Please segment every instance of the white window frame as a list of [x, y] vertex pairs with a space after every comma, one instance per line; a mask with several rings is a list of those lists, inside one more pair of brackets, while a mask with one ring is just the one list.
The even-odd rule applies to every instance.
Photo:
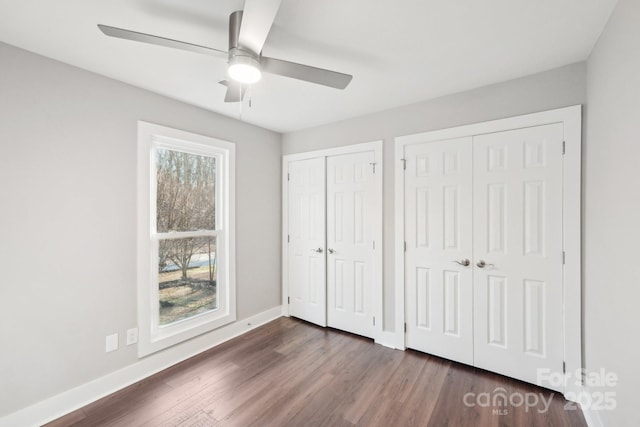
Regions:
[[[137, 295], [139, 339], [137, 356], [142, 357], [174, 345], [232, 322], [236, 320], [235, 257], [235, 144], [230, 142], [145, 122], [138, 121], [138, 184]], [[156, 229], [156, 159], [155, 152], [159, 147], [197, 155], [203, 155], [216, 158], [216, 229], [185, 232], [158, 233]], [[216, 236], [217, 294], [217, 308], [167, 325], [159, 326], [158, 293], [158, 278], [157, 261], [159, 240], [170, 238], [207, 237]]]

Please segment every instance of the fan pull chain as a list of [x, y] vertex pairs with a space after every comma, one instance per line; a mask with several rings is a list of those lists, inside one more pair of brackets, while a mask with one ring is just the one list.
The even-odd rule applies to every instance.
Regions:
[[[244, 103], [244, 99], [242, 96], [242, 85], [239, 85], [240, 91], [239, 95], [241, 99], [240, 98], [239, 107], [239, 120], [242, 121], [243, 119]], [[248, 101], [248, 108], [252, 108], [252, 90], [250, 85], [248, 85], [246, 89], [246, 94]]]
[[242, 84], [238, 84], [240, 101], [239, 103], [239, 107], [240, 111], [239, 120], [242, 121], [243, 117], [243, 108], [244, 104], [242, 96]]

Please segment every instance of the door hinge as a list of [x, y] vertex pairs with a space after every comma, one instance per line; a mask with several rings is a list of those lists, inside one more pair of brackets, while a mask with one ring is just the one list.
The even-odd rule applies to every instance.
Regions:
[[562, 365], [563, 373], [563, 374], [566, 373], [566, 363], [564, 360]]
[[372, 165], [373, 170], [373, 174], [377, 173], [376, 172], [376, 164], [377, 164], [376, 162], [373, 162], [369, 164]]
[[287, 173], [287, 181], [290, 181], [290, 175], [291, 174]]
[[406, 334], [407, 330], [407, 324], [405, 321], [404, 326], [404, 331]]
[[566, 263], [566, 253], [564, 250], [562, 253], [562, 264], [565, 265]]
[[290, 297], [287, 297], [287, 304], [290, 304]]
[[373, 326], [375, 326], [375, 315], [373, 318]]
[[290, 243], [290, 235], [288, 235], [287, 238], [287, 242]]
[[375, 241], [372, 242], [373, 250], [375, 250]]
[[566, 151], [566, 141], [563, 141], [562, 144], [562, 154], [565, 155]]
[[403, 165], [403, 170], [406, 170], [406, 166], [407, 160], [403, 158], [404, 159], [399, 159], [402, 161]]
[[405, 240], [404, 245], [404, 252], [408, 251], [407, 250], [407, 243]]

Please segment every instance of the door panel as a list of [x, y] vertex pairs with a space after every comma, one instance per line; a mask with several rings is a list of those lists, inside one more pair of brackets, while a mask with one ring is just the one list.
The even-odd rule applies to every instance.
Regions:
[[317, 158], [289, 163], [288, 212], [290, 247], [288, 253], [288, 277], [290, 301], [289, 311], [291, 315], [322, 326], [326, 326], [325, 253], [325, 158]]
[[[563, 349], [562, 290], [562, 146], [563, 128], [560, 123], [474, 137], [474, 262], [484, 261], [488, 264], [483, 268], [474, 265], [474, 327], [475, 331], [474, 356], [476, 366], [532, 383], [537, 383], [537, 369], [547, 368], [554, 372], [562, 372]], [[540, 384], [552, 388], [551, 384]]]
[[327, 320], [329, 326], [368, 337], [374, 337], [373, 319], [374, 259], [374, 250], [373, 246], [375, 225], [373, 214], [377, 208], [376, 190], [372, 164], [375, 160], [374, 152], [367, 152], [328, 157], [327, 162], [327, 299]]
[[405, 147], [406, 170], [405, 187], [406, 291], [406, 342], [409, 347], [468, 364], [473, 364], [472, 265], [464, 266], [454, 262], [472, 258], [472, 138], [460, 139], [411, 145]]
[[[563, 187], [562, 149], [563, 127], [559, 123], [453, 140], [405, 146], [406, 171], [405, 178], [405, 272], [406, 342], [406, 346], [558, 390], [551, 384], [540, 384], [537, 377], [541, 369], [562, 373], [563, 347], [562, 293], [563, 273], [562, 209]], [[466, 268], [451, 262], [467, 258], [474, 262]]]

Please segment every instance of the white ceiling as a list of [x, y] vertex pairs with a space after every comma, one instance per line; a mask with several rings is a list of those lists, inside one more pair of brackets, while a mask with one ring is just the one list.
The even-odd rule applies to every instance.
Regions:
[[223, 103], [225, 88], [216, 82], [225, 78], [226, 66], [224, 60], [177, 50], [106, 37], [95, 26], [100, 23], [227, 50], [227, 15], [243, 6], [243, 0], [0, 0], [0, 41], [213, 111], [280, 132], [288, 132], [425, 100], [554, 68], [586, 59], [618, 0], [284, 0], [263, 50], [264, 55], [352, 74], [354, 78], [349, 87], [341, 91], [274, 75], [267, 75], [251, 89], [252, 105]]

